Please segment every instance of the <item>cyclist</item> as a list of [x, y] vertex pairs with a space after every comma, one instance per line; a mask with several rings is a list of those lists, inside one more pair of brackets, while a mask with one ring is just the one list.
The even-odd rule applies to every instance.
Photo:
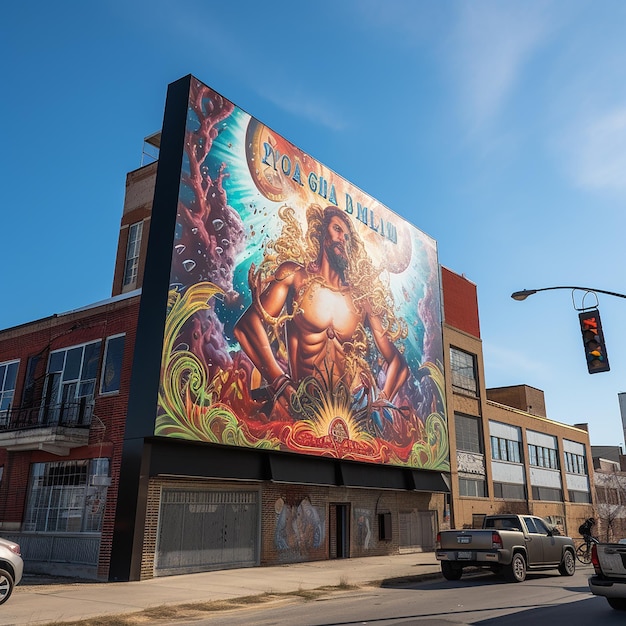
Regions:
[[595, 526], [595, 520], [592, 516], [580, 525], [578, 530], [586, 544], [588, 550], [589, 550], [593, 538], [591, 533], [591, 529]]

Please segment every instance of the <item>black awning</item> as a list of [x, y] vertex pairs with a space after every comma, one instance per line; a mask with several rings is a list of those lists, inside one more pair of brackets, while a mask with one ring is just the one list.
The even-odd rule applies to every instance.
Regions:
[[269, 479], [269, 471], [267, 467], [266, 456], [256, 451], [233, 447], [208, 445], [204, 443], [192, 442], [176, 439], [166, 440], [162, 438], [153, 440], [150, 467], [150, 475], [173, 475], [242, 480], [251, 480], [260, 481]]
[[423, 470], [411, 470], [414, 485], [413, 489], [417, 491], [450, 493], [450, 482], [449, 475], [439, 472]]
[[153, 438], [149, 441], [152, 447], [148, 472], [152, 476], [159, 475], [186, 476], [255, 481], [271, 480], [275, 482], [310, 485], [338, 486], [450, 493], [449, 476], [440, 472], [339, 460], [286, 453], [280, 453], [187, 441], [178, 439]]
[[275, 482], [303, 484], [325, 485], [329, 485], [333, 486], [337, 485], [336, 467], [335, 463], [331, 460], [307, 457], [296, 455], [270, 455], [269, 460], [271, 472], [271, 480]]
[[342, 480], [342, 484], [349, 487], [360, 487], [405, 490], [412, 490], [413, 488], [410, 477], [404, 468], [383, 466], [381, 465], [370, 465], [362, 463], [357, 463], [341, 462], [340, 467]]

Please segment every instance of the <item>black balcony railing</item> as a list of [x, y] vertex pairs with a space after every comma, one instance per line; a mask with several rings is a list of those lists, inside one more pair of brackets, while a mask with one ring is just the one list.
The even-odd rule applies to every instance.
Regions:
[[75, 428], [89, 428], [93, 411], [93, 399], [83, 398], [74, 402], [64, 402], [57, 404], [47, 404], [28, 408], [16, 407], [0, 412], [0, 432], [51, 427], [56, 426]]

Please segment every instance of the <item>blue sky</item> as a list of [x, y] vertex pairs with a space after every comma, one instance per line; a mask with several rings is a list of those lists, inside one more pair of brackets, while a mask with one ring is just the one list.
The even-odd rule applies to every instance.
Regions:
[[515, 290], [569, 284], [626, 293], [623, 269], [626, 186], [626, 3], [616, 0], [503, 1], [323, 0], [314, 3], [190, 0], [164, 1], [34, 2], [4, 6], [0, 23], [3, 92], [0, 104], [3, 306], [0, 310], [0, 329], [108, 298], [110, 292], [126, 173], [140, 166], [143, 138], [160, 129], [167, 85], [186, 74], [192, 74], [437, 240], [441, 264], [477, 283], [487, 387], [527, 384], [545, 391], [548, 417], [568, 424], [588, 422], [592, 445], [624, 445], [617, 394], [626, 391], [626, 299], [598, 296], [611, 367], [608, 373], [588, 375], [571, 292], [558, 290], [538, 294], [520, 304], [509, 297]]

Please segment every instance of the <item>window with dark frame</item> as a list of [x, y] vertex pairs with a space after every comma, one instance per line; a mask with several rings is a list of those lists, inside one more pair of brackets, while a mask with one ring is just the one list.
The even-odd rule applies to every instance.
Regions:
[[550, 501], [554, 501], [563, 502], [563, 494], [561, 489], [557, 488], [548, 487], [540, 486], [532, 486], [532, 496], [533, 500]]
[[526, 489], [524, 484], [519, 484], [499, 482], [493, 482], [494, 496], [496, 498], [508, 500], [526, 500]]
[[13, 401], [19, 364], [19, 360], [15, 360], [2, 363], [0, 363], [0, 421], [6, 421], [9, 411], [13, 405]]
[[109, 481], [109, 459], [105, 458], [35, 463], [31, 467], [23, 527], [22, 531], [57, 532], [77, 533], [101, 531]]
[[584, 456], [575, 453], [565, 452], [564, 455], [566, 472], [576, 474], [587, 475], [586, 464], [586, 460]]
[[36, 371], [42, 357], [38, 354], [29, 357], [27, 362], [26, 371], [22, 396], [22, 408], [31, 408], [35, 405], [37, 397], [37, 386]]
[[121, 381], [121, 372], [124, 348], [125, 334], [108, 337], [106, 341], [105, 350], [100, 385], [100, 394], [109, 394], [119, 392]]
[[521, 452], [521, 447], [519, 441], [493, 436], [490, 437], [492, 457], [494, 460], [498, 460], [518, 463], [522, 463]]
[[455, 413], [454, 419], [455, 423], [456, 447], [459, 450], [481, 454], [483, 453], [483, 446], [482, 442], [480, 418]]
[[476, 356], [458, 349], [450, 347], [450, 359], [452, 378], [452, 386], [454, 391], [460, 392], [477, 397], [478, 393]]
[[464, 477], [459, 476], [458, 482], [459, 482], [459, 496], [482, 498], [486, 497], [486, 483], [484, 479]]
[[41, 419], [45, 421], [53, 421], [61, 419], [67, 421], [76, 421], [84, 424], [90, 422], [100, 361], [101, 345], [101, 339], [93, 342], [73, 346], [52, 352], [49, 358], [42, 404], [42, 410]]
[[137, 281], [142, 234], [143, 226], [143, 222], [139, 222], [132, 224], [129, 228], [128, 239], [123, 280], [124, 287]]
[[532, 466], [541, 467], [558, 470], [559, 467], [557, 451], [554, 449], [536, 445], [534, 444], [528, 444], [529, 458], [529, 464]]

